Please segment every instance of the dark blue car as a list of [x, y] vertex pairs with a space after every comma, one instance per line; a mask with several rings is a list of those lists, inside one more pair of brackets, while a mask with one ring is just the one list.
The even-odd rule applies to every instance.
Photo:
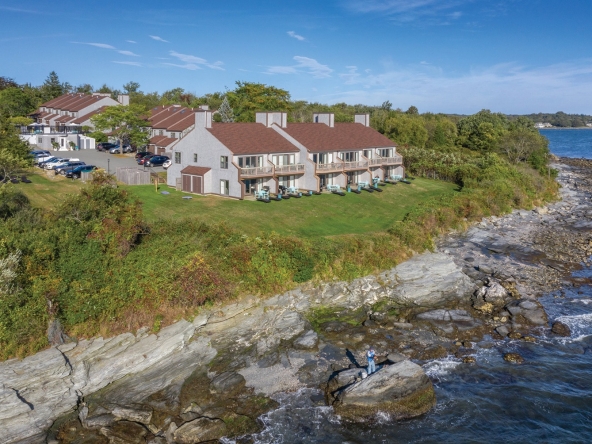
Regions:
[[83, 166], [78, 166], [69, 171], [66, 172], [66, 177], [73, 178], [80, 178], [82, 173], [85, 172], [91, 172], [97, 169], [97, 167], [92, 165], [81, 165]]
[[145, 161], [145, 165], [149, 167], [156, 166], [162, 166], [165, 161], [170, 159], [169, 158], [168, 156], [158, 156], [158, 155], [150, 158], [149, 160]]

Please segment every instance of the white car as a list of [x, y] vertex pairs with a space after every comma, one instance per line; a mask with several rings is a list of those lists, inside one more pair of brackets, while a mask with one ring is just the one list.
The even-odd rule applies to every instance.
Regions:
[[60, 159], [53, 162], [49, 162], [45, 164], [44, 163], [44, 168], [48, 170], [53, 170], [57, 167], [59, 167], [71, 161], [78, 161], [81, 159], [75, 158], [67, 158], [65, 159]]
[[34, 163], [38, 165], [44, 162], [52, 161], [60, 158], [57, 157], [53, 155], [44, 155], [46, 156], [41, 156], [37, 157], [34, 159]]
[[170, 167], [172, 163], [172, 160], [170, 159], [166, 160], [162, 165], [162, 166], [164, 169], [168, 169], [168, 167]]

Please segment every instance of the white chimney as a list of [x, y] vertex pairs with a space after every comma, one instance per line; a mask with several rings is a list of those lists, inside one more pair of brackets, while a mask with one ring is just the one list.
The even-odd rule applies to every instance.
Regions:
[[316, 123], [323, 123], [332, 128], [334, 127], [334, 113], [313, 113], [313, 122]]
[[118, 94], [118, 99], [117, 99], [119, 103], [125, 106], [129, 105], [129, 95], [127, 94], [120, 94], [119, 96]]
[[287, 127], [287, 112], [256, 112], [256, 123], [260, 123], [264, 125], [269, 128], [274, 124], [279, 125], [282, 129]]
[[212, 112], [209, 110], [202, 110], [200, 109], [195, 111], [195, 128], [212, 128]]
[[370, 114], [355, 114], [355, 123], [359, 123], [367, 127], [371, 126], [370, 125]]

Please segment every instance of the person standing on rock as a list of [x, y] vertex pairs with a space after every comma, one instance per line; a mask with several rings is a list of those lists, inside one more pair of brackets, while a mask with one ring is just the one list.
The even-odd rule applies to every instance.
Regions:
[[366, 353], [366, 355], [368, 363], [368, 367], [367, 374], [369, 375], [375, 372], [376, 372], [375, 361], [375, 352], [372, 346]]

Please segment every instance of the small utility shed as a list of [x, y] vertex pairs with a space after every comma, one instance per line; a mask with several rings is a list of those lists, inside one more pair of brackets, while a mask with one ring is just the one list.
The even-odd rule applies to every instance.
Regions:
[[212, 168], [193, 166], [188, 166], [181, 170], [182, 184], [182, 191], [197, 194], [211, 193], [213, 190], [205, 190], [204, 184], [211, 182], [207, 176], [210, 172]]

